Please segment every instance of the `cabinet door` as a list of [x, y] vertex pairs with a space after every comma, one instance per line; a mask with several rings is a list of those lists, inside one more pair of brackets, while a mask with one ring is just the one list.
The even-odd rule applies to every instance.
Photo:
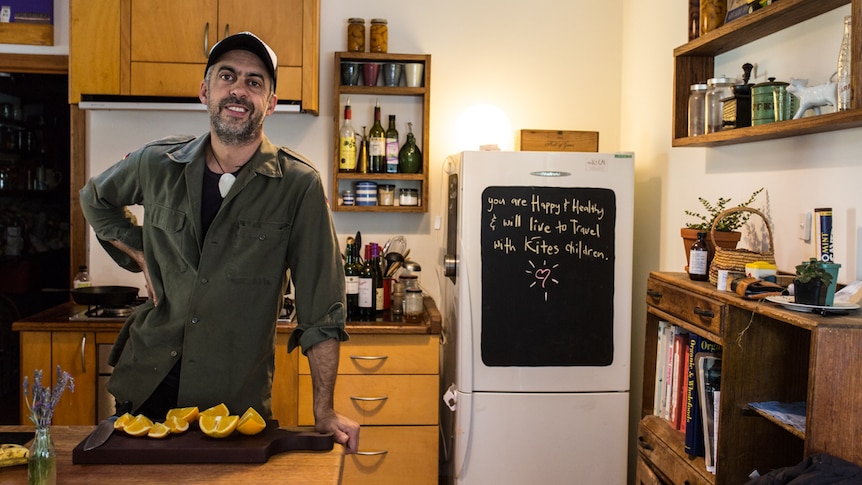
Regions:
[[[52, 387], [56, 381], [56, 369], [58, 365], [65, 371], [70, 373], [75, 381], [75, 387], [73, 392], [66, 390], [58, 403], [53, 416], [53, 424], [60, 425], [77, 425], [96, 424], [96, 388], [98, 376], [95, 333], [85, 332], [53, 332], [51, 339], [52, 350], [51, 383]], [[43, 384], [48, 384], [43, 379]]]
[[[34, 370], [41, 369], [49, 378], [52, 369], [51, 360], [51, 336], [50, 332], [20, 332], [20, 376], [23, 382], [24, 375], [32, 379]], [[28, 411], [22, 394], [20, 397], [21, 424], [28, 425], [32, 424], [28, 417]], [[27, 397], [31, 398], [32, 394]]]
[[273, 0], [257, 1], [255, 8], [250, 8], [248, 0], [219, 0], [218, 5], [219, 30], [218, 38], [244, 31], [250, 31], [266, 42], [276, 52], [279, 66], [302, 66], [303, 26], [303, 0]]
[[190, 0], [179, 2], [172, 0], [132, 0], [131, 5], [131, 30], [130, 37], [132, 62], [151, 62], [206, 63], [208, 52], [219, 37], [217, 21], [218, 0]]
[[360, 449], [358, 454], [344, 456], [344, 483], [352, 485], [371, 484], [375, 485], [400, 484], [409, 483], [413, 485], [436, 485], [438, 481], [438, 445], [437, 440], [438, 426], [366, 426], [360, 430]]

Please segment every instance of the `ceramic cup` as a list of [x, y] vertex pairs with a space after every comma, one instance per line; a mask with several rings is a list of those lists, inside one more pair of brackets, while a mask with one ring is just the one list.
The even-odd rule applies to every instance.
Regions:
[[353, 86], [358, 85], [359, 78], [360, 72], [360, 63], [348, 62], [341, 62], [341, 81], [342, 85]]
[[420, 63], [408, 63], [404, 65], [404, 72], [405, 82], [407, 87], [422, 87], [423, 82], [424, 64]]
[[363, 84], [366, 86], [376, 86], [377, 84], [380, 66], [380, 63], [367, 62], [363, 64], [362, 70], [363, 74]]
[[388, 87], [399, 86], [403, 69], [403, 65], [399, 63], [384, 63], [382, 66], [384, 86], [390, 86]]

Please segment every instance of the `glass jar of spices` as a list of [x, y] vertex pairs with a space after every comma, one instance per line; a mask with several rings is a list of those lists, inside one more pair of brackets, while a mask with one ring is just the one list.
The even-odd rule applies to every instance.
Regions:
[[423, 304], [423, 300], [422, 291], [418, 288], [407, 288], [405, 292], [404, 317], [405, 321], [413, 323], [419, 322], [422, 320]]
[[384, 53], [388, 52], [388, 27], [386, 19], [375, 18], [371, 20], [369, 48], [369, 52], [373, 52]]
[[347, 50], [350, 52], [365, 52], [365, 20], [362, 18], [351, 18], [348, 20], [347, 37]]

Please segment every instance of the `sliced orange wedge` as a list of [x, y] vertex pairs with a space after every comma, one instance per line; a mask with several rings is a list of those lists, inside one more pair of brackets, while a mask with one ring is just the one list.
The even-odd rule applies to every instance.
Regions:
[[146, 435], [151, 438], [158, 438], [158, 439], [167, 437], [171, 432], [171, 431], [165, 424], [161, 423], [154, 423]]
[[242, 434], [247, 435], [254, 435], [259, 433], [266, 428], [266, 422], [262, 417], [253, 407], [249, 407], [246, 411], [240, 418], [236, 430]]
[[117, 418], [114, 422], [114, 429], [122, 430], [135, 419], [135, 416], [127, 412]]
[[171, 433], [175, 434], [179, 434], [184, 432], [189, 429], [189, 423], [184, 419], [175, 415], [169, 415], [164, 423], [166, 427], [170, 429]]
[[143, 414], [139, 414], [129, 423], [124, 426], [123, 430], [128, 434], [134, 436], [143, 436], [148, 434], [153, 425], [152, 421]]
[[194, 422], [197, 418], [199, 414], [199, 408], [196, 406], [192, 407], [187, 407], [170, 409], [166, 416], [166, 422], [172, 417], [176, 417], [188, 423]]
[[239, 416], [235, 415], [223, 416], [217, 416], [201, 414], [198, 420], [199, 426], [202, 432], [208, 436], [215, 438], [223, 438], [229, 436], [237, 427], [239, 420]]
[[228, 416], [230, 413], [228, 407], [223, 403], [219, 403], [221, 404], [216, 405], [205, 410], [200, 412], [198, 416]]

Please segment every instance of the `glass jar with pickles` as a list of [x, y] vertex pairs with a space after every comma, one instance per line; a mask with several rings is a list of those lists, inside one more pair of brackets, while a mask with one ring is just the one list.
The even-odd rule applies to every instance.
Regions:
[[388, 25], [386, 19], [375, 18], [371, 20], [369, 47], [369, 52], [373, 52], [384, 53], [388, 52]]
[[350, 52], [365, 52], [365, 20], [362, 18], [351, 18], [348, 20], [347, 35], [347, 50]]

